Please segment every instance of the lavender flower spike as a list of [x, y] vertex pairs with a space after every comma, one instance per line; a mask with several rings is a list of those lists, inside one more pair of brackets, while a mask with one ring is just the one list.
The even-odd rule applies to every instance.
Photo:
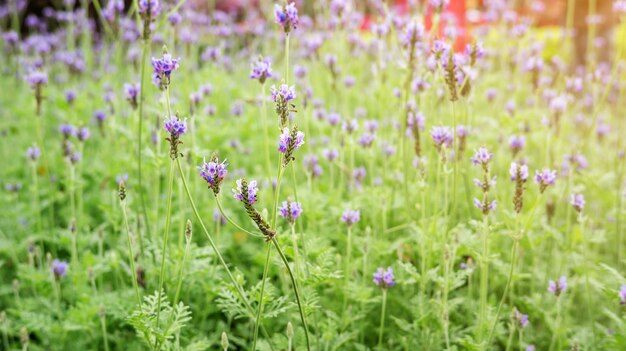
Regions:
[[298, 11], [295, 6], [294, 1], [289, 4], [285, 5], [274, 4], [274, 15], [275, 23], [279, 24], [284, 30], [286, 34], [289, 34], [292, 30], [296, 28], [299, 22]]
[[302, 214], [303, 211], [300, 202], [294, 202], [290, 200], [287, 200], [282, 202], [282, 207], [279, 208], [279, 212], [280, 216], [287, 220], [291, 224], [293, 225], [298, 217]]
[[622, 285], [619, 292], [618, 291], [618, 296], [620, 300], [620, 304], [623, 305], [625, 305], [626, 303], [626, 285]]
[[249, 183], [244, 179], [236, 180], [237, 188], [232, 190], [235, 198], [243, 203], [247, 213], [251, 220], [252, 219], [268, 241], [272, 240], [276, 233], [264, 219], [259, 212], [255, 209], [254, 204], [257, 199], [257, 194], [258, 190], [256, 181], [252, 181]]
[[563, 276], [561, 276], [558, 282], [558, 283], [552, 280], [549, 281], [549, 284], [548, 291], [558, 297], [567, 289], [567, 278]]
[[494, 153], [490, 153], [486, 148], [482, 147], [477, 150], [476, 151], [475, 155], [471, 158], [470, 159], [474, 165], [482, 165], [483, 167], [487, 165], [492, 158]]
[[180, 120], [177, 115], [170, 118], [166, 118], [164, 121], [164, 129], [170, 133], [169, 137], [164, 140], [170, 141], [170, 158], [175, 159], [179, 156], [178, 147], [183, 142], [179, 139], [181, 135], [185, 134], [187, 130], [187, 125], [186, 120]]
[[251, 64], [251, 71], [249, 76], [251, 79], [258, 80], [262, 84], [267, 80], [265, 79], [272, 77], [272, 73], [271, 62], [268, 58], [259, 57], [259, 59]]
[[203, 165], [196, 168], [200, 171], [200, 175], [208, 184], [209, 188], [213, 190], [216, 197], [220, 190], [221, 183], [228, 173], [227, 168], [228, 164], [225, 163], [225, 160], [220, 163], [219, 162], [217, 155], [213, 155], [208, 163], [204, 159]]
[[243, 178], [236, 181], [236, 185], [237, 185], [236, 189], [232, 189], [234, 196], [234, 198], [245, 203], [247, 200], [247, 204], [252, 205], [256, 202], [258, 189], [257, 186], [257, 182], [254, 180], [249, 183], [250, 184], [246, 183], [246, 187], [247, 189], [245, 193], [243, 188], [244, 182]]
[[294, 160], [295, 158], [293, 155], [296, 150], [301, 147], [304, 143], [304, 133], [298, 130], [297, 126], [294, 126], [291, 131], [287, 127], [283, 128], [283, 132], [280, 136], [278, 150], [284, 154], [283, 165], [286, 167], [290, 161]]
[[179, 64], [180, 58], [173, 59], [171, 53], [170, 55], [165, 48], [164, 50], [163, 58], [152, 58], [153, 74], [153, 82], [162, 89], [165, 89], [170, 83], [170, 79], [171, 73], [175, 70], [179, 68]]
[[359, 222], [360, 218], [360, 212], [359, 210], [355, 210], [347, 209], [342, 215], [342, 216], [341, 220], [349, 226], [351, 226], [356, 223]]
[[386, 271], [381, 267], [373, 274], [373, 281], [376, 285], [380, 286], [385, 289], [391, 287], [395, 286], [395, 278], [391, 267], [388, 267]]
[[540, 192], [543, 193], [549, 185], [554, 185], [557, 177], [557, 170], [543, 169], [541, 172], [537, 170], [535, 175], [534, 180], [540, 187]]
[[579, 213], [584, 209], [585, 203], [584, 195], [582, 194], [572, 194], [571, 196], [570, 203], [574, 208]]
[[68, 267], [68, 263], [64, 261], [62, 261], [58, 259], [54, 259], [52, 263], [52, 272], [57, 280], [65, 277], [67, 273]]

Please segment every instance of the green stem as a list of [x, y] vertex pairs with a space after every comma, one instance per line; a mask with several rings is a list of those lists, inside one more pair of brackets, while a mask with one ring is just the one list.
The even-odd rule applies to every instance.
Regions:
[[133, 283], [134, 288], [138, 306], [141, 306], [141, 299], [138, 286], [136, 273], [135, 262], [134, 256], [132, 248], [131, 231], [128, 222], [126, 208], [126, 202], [122, 199], [121, 204], [124, 222], [127, 233], [128, 242], [129, 258], [130, 265]]
[[106, 315], [103, 314], [100, 319], [101, 321], [101, 326], [103, 335], [104, 347], [105, 351], [109, 351], [108, 340], [107, 332], [106, 327]]
[[218, 209], [221, 214], [227, 221], [228, 222], [239, 230], [253, 236], [258, 237], [264, 237], [264, 236], [260, 234], [254, 233], [245, 229], [236, 223], [227, 216], [222, 207], [221, 202], [219, 199], [219, 196], [215, 196], [216, 203], [218, 207]]
[[137, 139], [138, 176], [139, 194], [145, 226], [149, 236], [150, 234], [150, 230], [143, 187], [142, 182], [142, 140], [143, 118], [143, 108], [145, 89], [145, 69], [147, 56], [150, 42], [150, 38], [144, 38], [143, 41], [141, 59], [140, 77], [139, 110], [139, 115]]
[[165, 224], [165, 228], [163, 240], [161, 264], [159, 278], [158, 300], [157, 304], [157, 308], [156, 323], [158, 328], [161, 308], [162, 293], [163, 281], [164, 279], [165, 261], [170, 223], [171, 212], [172, 194], [173, 181], [174, 165], [174, 160], [170, 160], [170, 165], [168, 173], [168, 185], [167, 206]]
[[505, 301], [508, 291], [511, 285], [514, 270], [517, 257], [517, 252], [519, 244], [519, 239], [515, 239], [511, 254], [511, 261], [509, 273], [506, 285], [501, 298], [491, 330], [489, 336], [487, 340], [487, 348], [490, 344], [497, 325], [498, 319]]
[[305, 316], [297, 283], [293, 273], [290, 267], [286, 257], [283, 252], [275, 237], [272, 240], [287, 270], [291, 280], [293, 287], [294, 292], [298, 306], [299, 312], [303, 326], [306, 340], [307, 350], [309, 351], [311, 350], [309, 336], [308, 328]]
[[174, 301], [174, 305], [176, 305], [179, 300], [180, 293], [182, 285], [184, 266], [189, 251], [190, 245], [191, 240], [186, 239], [186, 243], [182, 259], [181, 260], [179, 269], [178, 274], [178, 280]]
[[255, 351], [257, 342], [258, 334], [258, 330], [261, 323], [261, 317], [263, 309], [263, 301], [265, 285], [269, 268], [270, 263], [271, 251], [271, 245], [267, 243], [267, 250], [266, 257], [263, 274], [260, 293], [258, 306], [257, 310], [255, 326], [254, 330], [253, 345], [252, 351]]
[[487, 305], [488, 283], [488, 239], [489, 231], [488, 220], [488, 216], [484, 214], [483, 219], [483, 236], [482, 245], [481, 266], [480, 289], [480, 307], [479, 324], [481, 339], [485, 338], [484, 337], [484, 328], [486, 324], [487, 314]]
[[387, 293], [387, 289], [383, 287], [382, 304], [380, 323], [379, 332], [378, 347], [378, 351], [383, 350], [382, 347], [382, 343], [384, 330], [385, 318], [386, 307]]

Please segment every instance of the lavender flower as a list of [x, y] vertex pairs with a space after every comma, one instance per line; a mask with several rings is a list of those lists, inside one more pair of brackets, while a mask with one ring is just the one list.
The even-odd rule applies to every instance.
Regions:
[[620, 304], [623, 305], [625, 305], [626, 303], [626, 285], [622, 285], [619, 292], [618, 291], [618, 296], [620, 300]]
[[299, 20], [298, 16], [298, 12], [295, 6], [294, 2], [282, 6], [275, 3], [274, 10], [274, 15], [275, 23], [279, 24], [284, 30], [286, 34], [288, 34], [297, 27]]
[[300, 202], [294, 202], [287, 200], [282, 202], [282, 207], [279, 208], [279, 212], [280, 216], [287, 220], [289, 223], [294, 224], [296, 219], [303, 213], [302, 208]]
[[180, 120], [177, 116], [173, 116], [170, 118], [166, 118], [164, 121], [164, 129], [168, 131], [172, 137], [177, 136], [183, 135], [187, 130], [187, 125], [186, 120]]
[[26, 152], [26, 156], [32, 161], [34, 162], [39, 158], [41, 153], [39, 148], [36, 146], [32, 146], [34, 147], [29, 147]]
[[90, 137], [90, 132], [88, 128], [86, 127], [81, 127], [77, 132], [76, 136], [78, 140], [82, 142], [86, 140]]
[[54, 259], [52, 263], [52, 272], [57, 280], [65, 277], [67, 273], [68, 267], [68, 263], [64, 261], [62, 261], [58, 259]]
[[274, 85], [270, 88], [271, 96], [272, 100], [277, 103], [283, 102], [286, 103], [296, 98], [295, 90], [293, 86], [290, 87], [286, 84], [281, 84], [278, 90]]
[[536, 174], [534, 178], [534, 180], [540, 187], [540, 192], [543, 193], [549, 185], [554, 185], [557, 177], [557, 170], [543, 169], [541, 172], [537, 170], [536, 169]]
[[338, 151], [335, 149], [324, 149], [322, 153], [324, 157], [325, 158], [329, 161], [332, 162], [337, 159], [338, 155]]
[[342, 215], [341, 220], [349, 226], [351, 226], [356, 223], [360, 221], [360, 212], [359, 210], [355, 210], [347, 209]]
[[[234, 196], [234, 198], [242, 202], [246, 202], [250, 205], [252, 205], [256, 202], [258, 189], [257, 186], [257, 182], [254, 180], [249, 183], [242, 179], [238, 179], [236, 182], [236, 189], [232, 189]], [[243, 187], [244, 183], [246, 185], [247, 191], [245, 194], [243, 191]]]
[[210, 189], [212, 189], [216, 196], [219, 192], [221, 183], [228, 173], [227, 168], [228, 164], [225, 163], [225, 160], [220, 163], [219, 162], [217, 155], [213, 155], [209, 163], [207, 163], [205, 158], [202, 166], [196, 168], [200, 171], [200, 176], [207, 182]]
[[514, 309], [513, 316], [513, 318], [516, 323], [516, 324], [519, 329], [523, 329], [528, 326], [529, 323], [528, 316], [529, 315], [523, 314], [516, 309]]
[[395, 278], [391, 267], [388, 267], [386, 271], [380, 266], [377, 271], [373, 275], [373, 281], [376, 285], [380, 286], [385, 289], [391, 287], [395, 286]]
[[362, 147], [366, 148], [371, 146], [376, 139], [376, 135], [371, 133], [367, 133], [362, 134], [360, 138], [359, 137], [358, 142]]
[[525, 147], [526, 143], [525, 136], [521, 135], [521, 136], [512, 135], [509, 139], [509, 147], [513, 153], [513, 155], [515, 155]]
[[153, 19], [160, 14], [160, 7], [159, 0], [139, 0], [138, 4], [139, 8], [139, 14], [140, 14], [145, 18], [149, 19]]
[[475, 155], [471, 158], [470, 159], [474, 165], [480, 165], [484, 167], [486, 167], [489, 162], [492, 158], [494, 153], [490, 153], [486, 148], [482, 147], [477, 150], [476, 151]]
[[497, 202], [498, 201], [494, 200], [490, 202], [486, 200], [482, 201], [476, 198], [474, 198], [474, 206], [479, 209], [486, 215], [493, 211], [497, 208]]
[[453, 136], [451, 131], [449, 127], [436, 126], [432, 128], [431, 133], [432, 138], [438, 151], [441, 151], [442, 147], [449, 147], [453, 142]]
[[572, 194], [571, 196], [570, 203], [574, 208], [579, 213], [584, 209], [585, 203], [584, 195], [582, 194]]
[[283, 165], [287, 166], [290, 161], [295, 159], [294, 155], [293, 157], [294, 152], [304, 144], [304, 133], [298, 130], [297, 126], [294, 126], [291, 131], [287, 127], [283, 128], [283, 131], [279, 139], [278, 150], [284, 154]]
[[528, 169], [527, 165], [523, 164], [518, 164], [512, 161], [509, 172], [511, 177], [511, 181], [516, 181], [521, 180], [522, 182], [526, 182], [529, 176]]
[[65, 99], [67, 103], [71, 105], [75, 100], [76, 98], [76, 92], [73, 90], [66, 90], [64, 96], [65, 94]]
[[116, 183], [118, 186], [123, 183], [126, 184], [128, 183], [128, 174], [126, 173], [122, 174], [120, 174], [116, 175]]
[[26, 76], [26, 81], [30, 84], [33, 89], [35, 89], [43, 85], [49, 84], [48, 83], [48, 78], [47, 74], [42, 72], [35, 71]]
[[176, 59], [173, 59], [171, 54], [166, 52], [163, 54], [163, 58], [152, 58], [153, 74], [153, 82], [162, 89], [165, 89], [170, 83], [170, 79], [171, 73], [175, 70], [179, 68], [179, 64], [180, 58]]
[[561, 276], [558, 282], [556, 282], [552, 280], [549, 281], [549, 284], [548, 291], [558, 297], [567, 289], [567, 278], [563, 276]]
[[76, 127], [70, 124], [63, 124], [59, 126], [59, 131], [66, 139], [70, 137], [76, 136], [77, 132], [78, 131]]
[[272, 73], [271, 62], [269, 58], [258, 57], [259, 59], [251, 64], [251, 71], [249, 76], [251, 79], [258, 80], [262, 84], [267, 80], [265, 79], [272, 77]]
[[138, 107], [138, 99], [140, 91], [140, 84], [138, 83], [124, 83], [124, 93], [128, 102], [129, 102], [132, 108], [135, 109]]

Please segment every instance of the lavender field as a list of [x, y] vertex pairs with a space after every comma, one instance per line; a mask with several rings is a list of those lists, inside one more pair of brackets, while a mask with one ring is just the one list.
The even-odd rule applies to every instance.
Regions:
[[[0, 82], [0, 278], [0, 350], [508, 350], [626, 350], [626, 162], [626, 1], [565, 0], [559, 23], [545, 26], [540, 19], [552, 1], [485, 0], [463, 10], [466, 18], [453, 17], [460, 0], [325, 0], [315, 1], [79, 0], [43, 1], [9, 0], [0, 4], [2, 75]], [[575, 19], [586, 13], [583, 27]]]

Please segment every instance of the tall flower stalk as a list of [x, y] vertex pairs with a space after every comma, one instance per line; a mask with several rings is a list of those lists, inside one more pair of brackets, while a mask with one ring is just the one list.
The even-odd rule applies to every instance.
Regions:
[[135, 257], [133, 253], [133, 243], [130, 228], [128, 222], [126, 207], [126, 187], [123, 179], [119, 184], [118, 197], [119, 195], [120, 205], [121, 205], [125, 228], [127, 233], [127, 239], [129, 258], [129, 262], [131, 270], [132, 280], [133, 285], [137, 301], [137, 306], [141, 306], [141, 297], [139, 291], [137, 279], [137, 272], [135, 266]]

